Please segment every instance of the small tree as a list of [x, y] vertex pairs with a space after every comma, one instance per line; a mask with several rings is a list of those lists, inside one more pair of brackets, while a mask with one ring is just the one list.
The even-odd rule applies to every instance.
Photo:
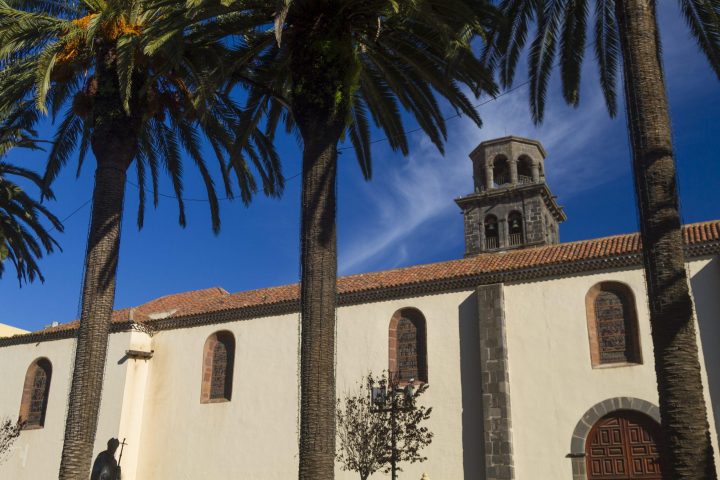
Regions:
[[377, 380], [370, 372], [356, 393], [347, 395], [344, 400], [338, 399], [337, 418], [337, 430], [340, 443], [337, 458], [344, 470], [359, 472], [361, 480], [365, 480], [374, 473], [381, 470], [385, 473], [391, 473], [394, 480], [398, 471], [403, 471], [397, 464], [403, 462], [415, 463], [424, 461], [428, 458], [421, 455], [420, 451], [432, 441], [433, 433], [426, 427], [419, 424], [430, 417], [432, 409], [417, 404], [417, 400], [428, 388], [428, 384], [423, 384], [416, 388], [412, 382], [403, 386], [392, 373], [389, 380], [384, 372]]
[[21, 421], [13, 422], [7, 417], [0, 421], [0, 464], [2, 464], [6, 459], [15, 441], [19, 436], [23, 425]]

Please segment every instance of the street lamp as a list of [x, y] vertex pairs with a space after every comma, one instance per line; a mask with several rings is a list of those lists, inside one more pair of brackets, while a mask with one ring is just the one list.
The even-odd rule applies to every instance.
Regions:
[[371, 403], [374, 407], [370, 412], [377, 414], [390, 413], [391, 425], [391, 459], [390, 457], [392, 480], [397, 480], [397, 463], [398, 459], [397, 444], [397, 413], [405, 411], [410, 411], [415, 408], [413, 399], [415, 378], [410, 378], [407, 384], [403, 387], [400, 386], [399, 376], [396, 373], [390, 372], [388, 380], [382, 379], [378, 382], [379, 386], [371, 388]]

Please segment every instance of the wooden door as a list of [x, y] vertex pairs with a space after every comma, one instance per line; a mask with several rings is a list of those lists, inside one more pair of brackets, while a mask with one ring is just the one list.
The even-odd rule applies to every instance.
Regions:
[[586, 444], [586, 459], [588, 480], [662, 480], [659, 442], [660, 436], [659, 425], [652, 419], [642, 414], [628, 411], [622, 411], [613, 413], [604, 417], [597, 422], [591, 431]]

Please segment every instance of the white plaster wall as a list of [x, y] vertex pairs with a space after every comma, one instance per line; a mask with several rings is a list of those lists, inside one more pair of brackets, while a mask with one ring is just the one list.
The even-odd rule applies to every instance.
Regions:
[[[139, 479], [210, 478], [279, 479], [295, 478], [297, 470], [298, 374], [298, 314], [159, 332], [152, 339], [139, 332], [111, 334], [95, 455], [104, 449], [106, 440], [113, 436], [127, 437], [126, 477]], [[626, 270], [504, 286], [516, 475], [517, 479], [571, 479], [570, 438], [579, 419], [591, 406], [610, 397], [631, 396], [657, 404], [651, 343], [642, 271]], [[428, 462], [404, 466], [403, 479], [419, 479], [424, 472], [432, 479], [482, 479], [483, 446], [476, 293], [471, 290], [415, 298], [344, 307], [338, 309], [337, 346], [337, 383], [339, 396], [355, 388], [369, 370], [377, 373], [387, 368], [388, 326], [393, 313], [404, 306], [418, 308], [426, 317], [429, 389], [423, 401], [434, 410], [428, 425], [436, 436], [425, 452]], [[0, 394], [0, 415], [17, 416], [26, 368], [36, 357], [47, 356], [53, 364], [53, 376], [45, 428], [23, 432], [10, 459], [0, 467], [0, 479], [42, 479], [55, 477], [59, 464], [74, 340], [66, 340], [0, 348], [0, 362], [3, 372]], [[636, 297], [644, 364], [636, 367], [591, 369], [584, 295], [593, 284], [605, 280], [623, 281], [632, 287]], [[717, 396], [720, 377], [717, 346], [720, 281], [720, 267], [717, 259], [693, 262], [690, 267], [703, 344], [710, 374], [708, 395]], [[229, 403], [200, 404], [200, 391], [203, 347], [207, 336], [218, 330], [231, 330], [236, 340], [233, 397]], [[128, 348], [156, 351], [151, 361], [122, 360]], [[342, 471], [338, 464], [336, 479], [357, 479], [356, 473]], [[389, 478], [378, 473], [371, 478]]]
[[[138, 468], [138, 479], [192, 479], [215, 478], [288, 479], [297, 473], [297, 329], [296, 316], [282, 316], [160, 332], [153, 337], [154, 356], [150, 362], [142, 429], [142, 450]], [[235, 336], [236, 346], [232, 397], [231, 402], [200, 404], [200, 393], [203, 346], [208, 336], [218, 330], [228, 330]]]
[[[706, 385], [713, 409], [716, 432], [720, 432], [720, 300], [720, 258], [714, 256], [710, 261], [690, 263], [689, 267], [701, 342], [702, 352], [707, 373], [707, 381]], [[717, 443], [714, 451], [718, 452]], [[720, 465], [720, 462], [716, 461], [716, 465]]]
[[[338, 315], [338, 339], [337, 388], [339, 396], [356, 389], [358, 384], [370, 370], [377, 374], [388, 368], [388, 330], [391, 317], [399, 308], [412, 307], [419, 309], [426, 319], [429, 388], [422, 398], [424, 404], [434, 409], [427, 425], [434, 434], [432, 444], [421, 452], [429, 458], [425, 463], [403, 464], [401, 478], [418, 479], [426, 472], [431, 479], [480, 479], [481, 438], [479, 429], [482, 427], [478, 345], [477, 340], [477, 308], [473, 291], [467, 291], [340, 308]], [[338, 464], [336, 474], [337, 479], [357, 479], [357, 473], [341, 471]], [[390, 478], [377, 472], [372, 478]], [[463, 451], [463, 441], [469, 445]], [[465, 382], [465, 389], [461, 385], [461, 380]], [[461, 342], [461, 331], [464, 337]]]
[[[142, 451], [137, 478], [220, 478], [240, 475], [248, 479], [288, 479], [297, 475], [298, 369], [298, 314], [279, 317], [263, 318], [195, 328], [160, 332], [153, 339], [154, 356], [151, 360], [142, 432]], [[473, 292], [463, 292], [443, 295], [341, 308], [338, 312], [338, 333], [337, 388], [340, 396], [354, 389], [369, 371], [377, 373], [387, 368], [388, 328], [391, 317], [396, 310], [409, 306], [420, 309], [426, 317], [427, 325], [430, 388], [424, 399], [434, 410], [429, 425], [435, 435], [432, 445], [423, 452], [431, 459], [423, 464], [403, 465], [403, 478], [419, 478], [425, 471], [433, 478], [463, 478], [463, 461], [479, 469], [477, 451], [468, 460], [463, 457], [462, 436], [478, 435], [481, 422], [478, 411], [480, 403], [479, 388], [471, 409], [476, 411], [472, 433], [464, 432], [460, 367], [460, 336], [459, 305], [468, 299], [474, 308], [465, 311], [466, 324], [476, 324]], [[217, 330], [230, 330], [236, 337], [236, 352], [232, 401], [225, 403], [200, 404], [200, 386], [203, 344], [208, 336]], [[337, 465], [337, 479], [356, 479], [358, 474], [344, 471]], [[478, 470], [466, 478], [477, 478]]]
[[[140, 455], [142, 451], [141, 444], [141, 435], [143, 423], [143, 415], [145, 403], [148, 372], [150, 359], [129, 358], [125, 357], [121, 360], [127, 363], [122, 401], [122, 405], [117, 438], [127, 444], [123, 446], [121, 462], [123, 480], [136, 480], [137, 476], [137, 468]], [[129, 349], [144, 352], [152, 352], [152, 338], [144, 332], [132, 331], [130, 335]]]
[[[505, 302], [515, 466], [517, 479], [572, 479], [571, 460], [565, 456], [570, 452], [571, 436], [578, 422], [588, 409], [606, 399], [616, 397], [634, 397], [658, 404], [649, 318], [643, 274], [639, 268], [505, 286]], [[643, 364], [610, 368], [591, 368], [585, 302], [586, 292], [596, 283], [609, 280], [623, 282], [632, 288], [636, 299]], [[693, 263], [692, 272], [706, 264], [706, 260]], [[712, 435], [717, 453], [717, 434], [712, 426]], [[717, 307], [717, 292], [712, 303]], [[715, 293], [720, 285], [715, 283]]]
[[[59, 469], [63, 438], [67, 399], [71, 377], [75, 339], [68, 339], [0, 348], [0, 364], [3, 368], [0, 392], [0, 417], [17, 418], [19, 411], [26, 371], [29, 365], [39, 357], [47, 357], [52, 364], [52, 376], [44, 427], [40, 429], [26, 430], [21, 433], [6, 461], [0, 465], [0, 479], [26, 480], [49, 479], [56, 477]], [[94, 456], [106, 449], [107, 439], [117, 436], [126, 366], [116, 363], [124, 356], [129, 334], [120, 333], [111, 335], [108, 350], [108, 358], [104, 380], [103, 399], [100, 410]]]

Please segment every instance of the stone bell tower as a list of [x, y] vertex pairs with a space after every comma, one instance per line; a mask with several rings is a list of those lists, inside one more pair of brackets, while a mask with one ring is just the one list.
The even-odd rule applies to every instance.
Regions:
[[483, 142], [469, 154], [473, 164], [474, 192], [455, 200], [462, 210], [464, 217], [466, 256], [541, 245], [559, 243], [559, 224], [566, 219], [566, 215], [556, 201], [545, 181], [544, 160], [547, 154], [539, 141], [519, 137], [510, 136]]

